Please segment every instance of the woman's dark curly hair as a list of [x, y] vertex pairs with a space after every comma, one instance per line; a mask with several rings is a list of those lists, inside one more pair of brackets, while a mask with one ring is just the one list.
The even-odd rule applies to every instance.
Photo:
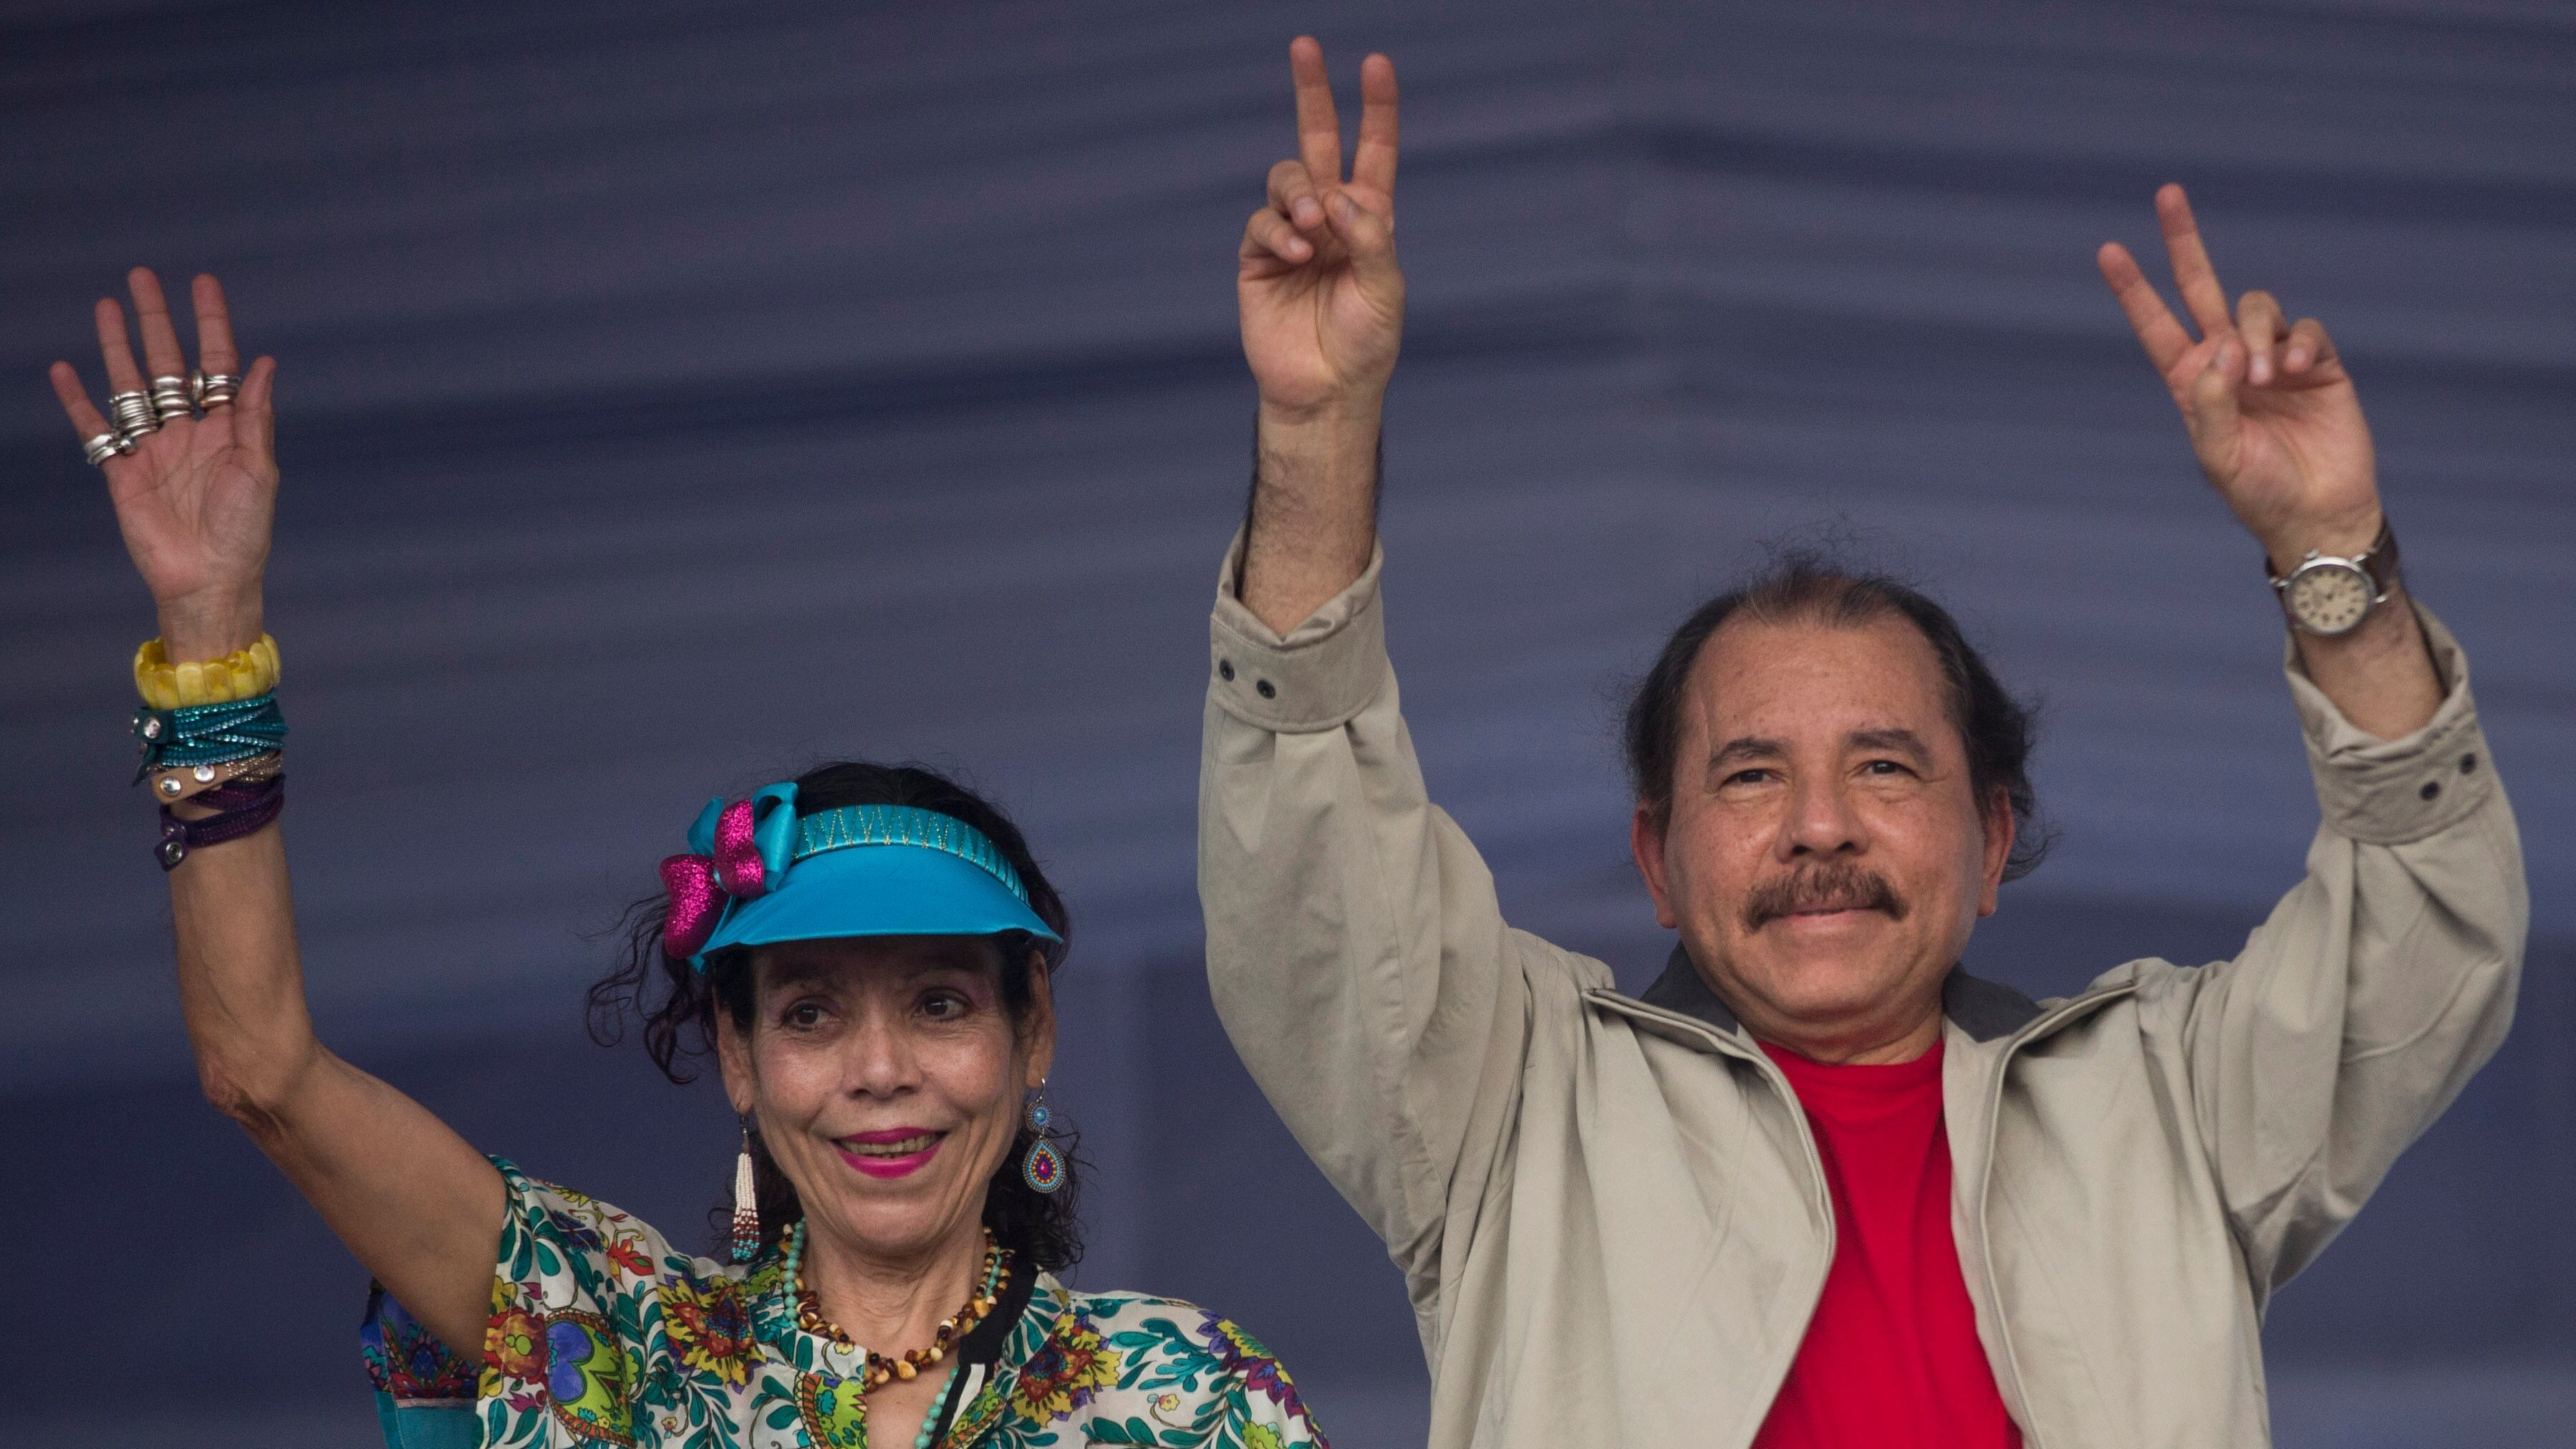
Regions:
[[[640, 1019], [645, 1048], [670, 1081], [684, 1085], [696, 1079], [699, 1062], [714, 1055], [719, 1008], [745, 1033], [752, 1029], [755, 1001], [750, 948], [731, 948], [708, 954], [704, 973], [664, 954], [660, 943], [667, 902], [658, 892], [631, 905], [621, 928], [626, 943], [621, 964], [589, 989], [589, 1025], [592, 1038], [606, 1046], [622, 1041], [629, 1018]], [[1013, 823], [991, 802], [947, 777], [920, 766], [845, 762], [821, 766], [798, 777], [795, 807], [800, 816], [851, 805], [906, 806], [948, 815], [985, 834], [1018, 871], [1036, 915], [1063, 939], [1053, 942], [1018, 931], [997, 936], [1002, 998], [1014, 1027], [1024, 1025], [1032, 997], [1032, 956], [1051, 980], [1065, 958], [1072, 933], [1068, 912]], [[1059, 1272], [1080, 1258], [1078, 1135], [1067, 1130], [1059, 1111], [1050, 1132], [1065, 1163], [1060, 1189], [1052, 1195], [1037, 1193], [1021, 1177], [1021, 1162], [1035, 1139], [1024, 1122], [990, 1181], [982, 1218], [997, 1240], [1033, 1268]], [[756, 1128], [750, 1135], [763, 1242], [772, 1242], [803, 1215], [794, 1187], [774, 1163]], [[730, 1230], [730, 1189], [709, 1218], [720, 1237]]]

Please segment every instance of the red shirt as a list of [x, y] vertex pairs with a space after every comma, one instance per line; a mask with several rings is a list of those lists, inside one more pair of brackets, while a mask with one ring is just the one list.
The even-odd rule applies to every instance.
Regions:
[[1786, 1074], [1806, 1112], [1823, 1163], [1838, 1226], [1835, 1252], [1819, 1302], [1795, 1360], [1753, 1446], [1762, 1449], [2019, 1449], [2020, 1435], [2008, 1416], [1977, 1333], [1951, 1225], [1952, 1164], [1943, 1117], [1940, 1045], [1915, 1061], [1890, 1065], [1824, 1065], [1767, 1044], [1764, 1049]]

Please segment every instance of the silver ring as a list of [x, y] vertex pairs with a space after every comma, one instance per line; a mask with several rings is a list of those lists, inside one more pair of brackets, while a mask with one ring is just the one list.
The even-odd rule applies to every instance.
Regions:
[[158, 430], [161, 423], [148, 394], [137, 391], [112, 394], [109, 400], [114, 422], [128, 438], [139, 437]]
[[158, 419], [163, 421], [191, 416], [194, 408], [188, 378], [164, 375], [151, 378], [149, 384], [149, 396]]
[[112, 430], [89, 438], [84, 444], [84, 454], [87, 462], [94, 466], [100, 466], [109, 457], [133, 452], [133, 444], [120, 432]]
[[187, 379], [191, 397], [199, 409], [204, 410], [231, 403], [242, 380], [236, 375], [195, 372]]

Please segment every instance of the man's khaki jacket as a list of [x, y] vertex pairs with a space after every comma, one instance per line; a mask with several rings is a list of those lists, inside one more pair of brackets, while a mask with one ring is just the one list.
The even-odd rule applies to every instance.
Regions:
[[[1201, 780], [1199, 874], [1214, 1000], [1233, 1042], [1288, 1126], [1403, 1268], [1433, 1376], [1432, 1446], [1747, 1446], [1791, 1364], [1826, 1276], [1836, 1232], [1815, 1146], [1789, 1085], [1680, 955], [1642, 999], [1619, 994], [1605, 965], [1507, 926], [1477, 850], [1426, 796], [1383, 642], [1380, 563], [1283, 640], [1236, 601], [1237, 541], [1215, 604]], [[2005, 1402], [2032, 1449], [2259, 1446], [2269, 1442], [2259, 1323], [2268, 1297], [2325, 1246], [2507, 1033], [2527, 925], [2527, 897], [2516, 829], [2481, 736], [2457, 645], [2424, 614], [2448, 694], [2430, 725], [2393, 743], [2362, 735], [2292, 666], [2289, 678], [2323, 811], [2304, 875], [2234, 959], [2197, 967], [2131, 960], [2070, 999], [2039, 1002], [1957, 971], [1946, 989], [1945, 1117], [1956, 1175], [1952, 1225], [1980, 1336]]]

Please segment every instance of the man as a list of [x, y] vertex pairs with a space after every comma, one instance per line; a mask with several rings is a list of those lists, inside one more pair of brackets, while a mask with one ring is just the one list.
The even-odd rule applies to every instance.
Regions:
[[2040, 1003], [1955, 969], [1972, 927], [2025, 857], [2027, 723], [1939, 607], [1891, 582], [1800, 566], [1704, 607], [1677, 632], [1630, 712], [1634, 856], [1662, 923], [1680, 934], [1669, 968], [1641, 1000], [1618, 995], [1604, 966], [1507, 927], [1476, 851], [1424, 794], [1383, 647], [1373, 506], [1381, 400], [1399, 348], [1404, 290], [1393, 247], [1397, 84], [1385, 57], [1363, 64], [1364, 110], [1348, 179], [1320, 49], [1293, 45], [1301, 155], [1276, 167], [1240, 248], [1241, 331], [1260, 394], [1257, 488], [1217, 598], [1202, 773], [1200, 872], [1214, 997], [1235, 1044], [1293, 1131], [1402, 1265], [1433, 1368], [1433, 1445], [2248, 1446], [2268, 1440], [2258, 1323], [2270, 1293], [2314, 1257], [2505, 1034], [2528, 916], [2516, 831], [2487, 759], [2458, 648], [2398, 583], [2361, 410], [2325, 331], [2249, 292], [2231, 315], [2178, 187], [2156, 201], [2195, 341], [2115, 244], [2097, 260], [2182, 412], [2203, 471], [2268, 555], [2292, 629], [2288, 679], [2325, 815], [2302, 880], [2231, 961], [2194, 969], [2134, 960], [2069, 1000]]

